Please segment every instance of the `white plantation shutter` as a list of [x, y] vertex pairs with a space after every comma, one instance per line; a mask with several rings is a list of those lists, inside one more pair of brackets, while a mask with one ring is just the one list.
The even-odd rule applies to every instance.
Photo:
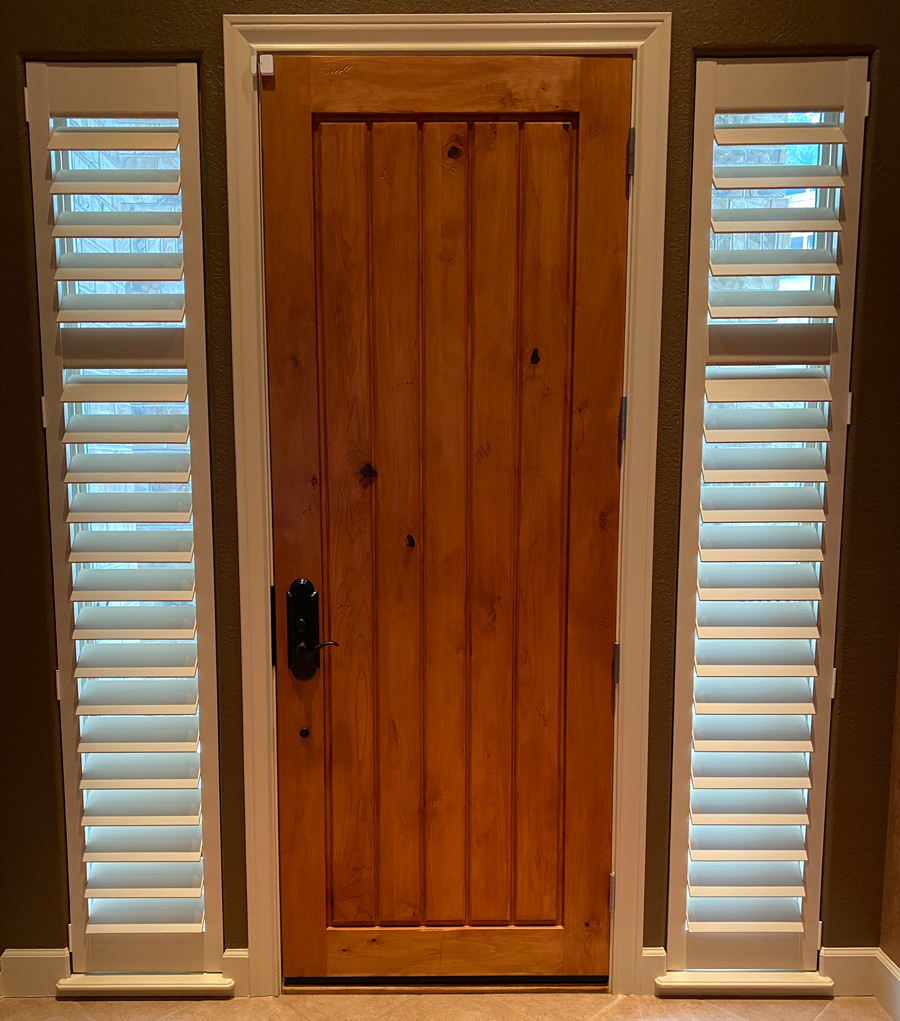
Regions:
[[214, 614], [196, 71], [193, 65], [31, 65], [27, 75], [41, 325], [71, 902], [73, 970], [78, 973], [209, 973], [222, 971]]
[[866, 59], [697, 62], [697, 80], [677, 645], [668, 958], [668, 970], [815, 971], [816, 967], [824, 807], [831, 697], [860, 178], [866, 95]]

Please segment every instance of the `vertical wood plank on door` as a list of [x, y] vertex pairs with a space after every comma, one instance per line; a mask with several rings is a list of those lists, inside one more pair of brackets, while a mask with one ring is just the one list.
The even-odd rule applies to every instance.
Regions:
[[470, 626], [469, 908], [469, 920], [475, 923], [507, 921], [511, 913], [513, 687], [514, 683], [515, 560], [518, 375], [517, 340], [517, 286], [519, 125], [511, 122], [475, 123], [473, 130], [472, 235], [472, 277], [473, 285], [470, 419], [471, 471], [469, 566]]
[[565, 664], [562, 638], [565, 620], [567, 427], [569, 414], [570, 286], [572, 163], [574, 131], [568, 122], [525, 123], [522, 133], [522, 214], [519, 372], [522, 378], [518, 540], [515, 824], [515, 921], [538, 923], [556, 922], [561, 908], [560, 867], [563, 796], [561, 772], [561, 702]]
[[[275, 602], [278, 660], [276, 674], [283, 969], [285, 975], [323, 974], [326, 966], [323, 932], [326, 921], [325, 897], [309, 896], [309, 889], [324, 890], [326, 873], [324, 768], [326, 737], [322, 675], [309, 682], [296, 681], [286, 667], [286, 595], [290, 583], [298, 576], [323, 577], [320, 497], [318, 370], [317, 362], [312, 135], [309, 92], [309, 58], [278, 55], [275, 59], [277, 75], [261, 80], [260, 110], [266, 267], [266, 316], [271, 452]], [[299, 738], [300, 728], [310, 729], [308, 740]]]
[[582, 58], [579, 135], [572, 425], [571, 445], [566, 748], [565, 972], [571, 974], [607, 974], [609, 949], [608, 872], [597, 863], [610, 861], [614, 724], [612, 662], [616, 628], [616, 582], [619, 512], [618, 417], [622, 390], [624, 349], [627, 189], [626, 160], [630, 121], [631, 57]]
[[320, 343], [324, 372], [325, 485], [328, 527], [325, 635], [341, 646], [322, 655], [330, 685], [330, 751], [332, 923], [357, 924], [376, 921], [375, 880], [375, 805], [372, 510], [374, 481], [360, 472], [372, 459], [369, 328], [369, 171], [367, 126], [358, 122], [320, 124], [318, 178], [319, 219]]
[[378, 918], [383, 923], [410, 923], [422, 920], [422, 566], [423, 536], [421, 480], [421, 364], [419, 177], [420, 139], [417, 123], [375, 123], [371, 126], [371, 218], [373, 463], [378, 474], [372, 489], [375, 505], [374, 555], [375, 559], [377, 800], [377, 876]]
[[470, 155], [466, 123], [424, 123], [422, 141], [424, 433], [424, 597], [426, 607], [424, 641], [424, 741], [425, 763], [424, 828], [425, 856], [425, 923], [463, 923], [466, 916], [466, 774], [467, 634], [466, 587], [468, 277], [468, 196]]

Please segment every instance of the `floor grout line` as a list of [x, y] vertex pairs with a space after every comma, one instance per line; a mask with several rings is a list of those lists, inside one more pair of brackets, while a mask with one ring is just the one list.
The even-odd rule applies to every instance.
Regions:
[[595, 1014], [593, 1019], [592, 1017], [589, 1021], [595, 1021], [595, 1019], [600, 1017], [600, 1015], [612, 1010], [615, 1006], [623, 1001], [628, 999], [626, 994], [623, 992], [610, 992], [610, 1002], [603, 1008], [601, 1010], [600, 1014]]

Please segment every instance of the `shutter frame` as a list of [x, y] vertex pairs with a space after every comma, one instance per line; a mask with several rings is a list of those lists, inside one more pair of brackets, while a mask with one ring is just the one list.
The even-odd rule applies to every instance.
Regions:
[[[817, 970], [819, 904], [830, 705], [830, 678], [833, 661], [851, 340], [867, 66], [867, 58], [797, 60], [697, 60], [679, 574], [669, 904], [668, 968]], [[819, 254], [804, 258], [822, 276], [834, 275], [834, 305], [830, 311], [812, 313], [795, 306], [797, 315], [834, 315], [833, 321], [819, 324], [710, 323], [710, 293], [727, 295], [714, 304], [715, 311], [760, 319], [779, 307], [739, 291], [710, 291], [708, 281], [736, 275], [787, 275], [801, 264], [790, 255], [710, 257], [710, 223], [724, 230], [727, 213], [713, 217], [713, 185], [726, 189], [789, 187], [841, 188], [840, 258], [831, 262]], [[739, 920], [713, 917], [716, 895], [736, 906], [752, 893], [695, 894], [687, 871], [700, 827], [691, 823], [691, 784], [696, 794], [745, 790], [735, 804], [749, 804], [753, 789], [805, 791], [809, 821], [804, 840], [805, 897], [799, 898], [799, 919]], [[806, 174], [802, 167], [769, 174], [756, 168], [732, 174], [730, 165], [711, 170], [716, 114], [805, 111], [843, 112], [843, 164]], [[706, 398], [718, 405], [767, 401], [825, 402], [829, 435], [818, 478], [825, 483], [826, 501], [780, 496], [776, 486], [789, 475], [753, 469], [751, 448], [703, 447], [704, 430], [707, 444], [792, 442], [775, 436], [726, 434], [727, 415], [703, 416]], [[714, 605], [721, 619], [730, 620], [723, 601], [765, 597], [809, 602], [818, 618], [819, 639], [801, 656], [804, 638], [750, 638], [736, 626], [733, 639], [705, 623], [703, 639], [697, 637], [698, 606]], [[696, 721], [749, 719], [809, 719], [812, 752], [808, 772], [803, 763], [806, 753], [704, 751], [692, 757], [691, 744]], [[732, 546], [744, 552], [734, 557], [712, 537], [714, 528], [772, 528], [822, 529], [818, 552], [804, 540], [787, 555], [755, 556], [752, 534]], [[732, 656], [720, 654], [715, 643], [735, 649], [738, 643], [800, 643], [749, 668], [740, 649]], [[724, 860], [721, 852], [699, 849], [695, 864]], [[742, 780], [736, 754], [743, 755], [756, 777]], [[809, 369], [797, 375], [778, 366], [822, 366], [829, 375]], [[792, 470], [796, 481], [817, 481], [797, 464]], [[769, 366], [767, 382], [760, 384], [759, 366]], [[707, 550], [699, 557], [696, 552], [705, 533]], [[764, 224], [762, 213], [744, 217]], [[735, 294], [752, 298], [739, 306]], [[822, 443], [811, 436], [797, 442]]]
[[[47, 447], [67, 833], [73, 968], [74, 972], [222, 972], [222, 943], [216, 666], [200, 184], [197, 70], [195, 64], [54, 64], [26, 63], [45, 402], [48, 410]], [[75, 195], [175, 195], [181, 192], [180, 214], [97, 214], [93, 220], [143, 222], [136, 227], [116, 223], [93, 234], [182, 236], [183, 255], [176, 257], [56, 258], [54, 236], [84, 232], [70, 216], [52, 217], [53, 203]], [[135, 443], [134, 454], [83, 454], [81, 444], [94, 441], [92, 433], [75, 434], [92, 422], [71, 417], [66, 435], [66, 408], [85, 402], [183, 403], [189, 390], [189, 413], [171, 436], [153, 436], [154, 427], [175, 424], [121, 420], [113, 425], [138, 429], [95, 438], [105, 443]], [[151, 851], [139, 885], [96, 895], [89, 890], [85, 864], [113, 853], [109, 868], [141, 850], [95, 851], [117, 826], [134, 837], [151, 830], [197, 831], [196, 847]], [[52, 174], [50, 155], [61, 147], [111, 145], [123, 151], [140, 141], [143, 151], [180, 149], [179, 172]], [[90, 606], [120, 591], [73, 591], [71, 565], [114, 563], [125, 553], [137, 555], [131, 595], [156, 600], [171, 595], [190, 608], [180, 620], [164, 607], [129, 607], [144, 614], [139, 628], [121, 609]], [[58, 300], [58, 282], [85, 280], [183, 280], [184, 293], [151, 300]], [[195, 806], [141, 826], [137, 816], [97, 820], [90, 808], [94, 794], [129, 796], [139, 805], [160, 794], [169, 806]], [[156, 131], [149, 145], [146, 126], [118, 133], [51, 129], [51, 118], [178, 119], [177, 131]], [[189, 493], [67, 493], [70, 483], [145, 478], [190, 483]], [[70, 542], [69, 529], [116, 521], [128, 528], [158, 527], [153, 541], [138, 540], [136, 549], [89, 550], [81, 536], [153, 536], [154, 532], [78, 532]], [[171, 591], [144, 585], [140, 562], [159, 563], [160, 543], [175, 566]], [[151, 869], [188, 852], [199, 859], [172, 884], [153, 887]], [[111, 742], [118, 715], [137, 721], [154, 740]], [[140, 443], [183, 441], [190, 435], [190, 454], [141, 452]], [[168, 376], [142, 380], [95, 374], [106, 369], [168, 370]], [[93, 645], [95, 635], [140, 637], [147, 645]], [[130, 325], [81, 328], [61, 323], [92, 321], [119, 319]], [[129, 324], [157, 319], [178, 324], [146, 328]], [[166, 542], [166, 527], [191, 525]], [[202, 820], [196, 813], [203, 773]], [[66, 443], [76, 453], [67, 471]], [[72, 376], [64, 393], [64, 371]]]

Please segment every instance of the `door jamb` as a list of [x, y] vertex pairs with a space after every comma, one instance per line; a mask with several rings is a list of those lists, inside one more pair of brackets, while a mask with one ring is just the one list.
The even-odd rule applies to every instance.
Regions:
[[275, 690], [269, 620], [272, 550], [259, 128], [255, 72], [258, 54], [278, 51], [400, 53], [628, 54], [634, 58], [632, 118], [635, 129], [635, 165], [629, 200], [625, 376], [629, 420], [622, 465], [618, 594], [619, 686], [617, 692], [612, 866], [617, 879], [611, 930], [610, 990], [619, 993], [643, 992], [643, 919], [653, 535], [664, 231], [671, 13], [549, 15], [224, 15], [224, 34], [234, 402], [240, 583], [250, 995], [277, 995], [281, 989]]

